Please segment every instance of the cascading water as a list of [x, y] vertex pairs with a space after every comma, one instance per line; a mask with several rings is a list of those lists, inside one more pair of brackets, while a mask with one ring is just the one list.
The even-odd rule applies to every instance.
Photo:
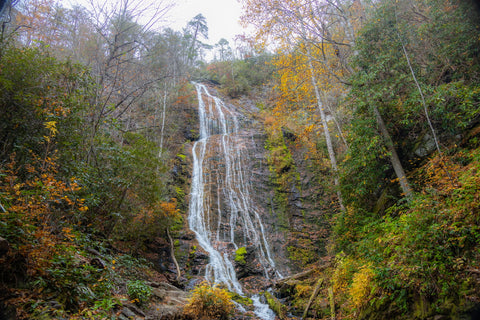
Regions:
[[[189, 219], [189, 227], [193, 230], [200, 245], [209, 255], [209, 262], [206, 269], [205, 277], [209, 281], [226, 285], [228, 289], [244, 296], [241, 284], [238, 280], [232, 260], [233, 256], [232, 252], [239, 248], [239, 244], [248, 245], [255, 248], [255, 256], [264, 271], [264, 277], [268, 278], [271, 274], [281, 276], [275, 270], [275, 266], [265, 234], [264, 226], [259, 213], [253, 204], [250, 196], [252, 188], [250, 181], [247, 176], [246, 167], [247, 160], [246, 153], [248, 145], [251, 141], [240, 131], [240, 116], [220, 99], [211, 95], [205, 86], [194, 82], [197, 92], [200, 123], [200, 139], [194, 143], [192, 150], [193, 156], [193, 171], [190, 198]], [[258, 296], [252, 297], [257, 316], [266, 320], [273, 320], [275, 316], [268, 306], [260, 302]]]

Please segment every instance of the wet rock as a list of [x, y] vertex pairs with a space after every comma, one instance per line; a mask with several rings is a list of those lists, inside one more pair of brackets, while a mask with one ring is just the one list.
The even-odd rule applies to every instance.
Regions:
[[209, 258], [208, 254], [205, 253], [201, 251], [197, 251], [194, 253], [193, 264], [197, 266], [206, 265], [208, 262]]
[[203, 277], [202, 279], [198, 278], [192, 278], [194, 279], [189, 280], [185, 287], [186, 290], [190, 291], [194, 289], [195, 287], [203, 281]]
[[164, 300], [164, 299], [166, 296], [167, 292], [165, 290], [158, 288], [153, 288], [152, 291], [152, 295], [159, 300]]
[[184, 137], [187, 141], [194, 141], [198, 140], [199, 136], [199, 134], [197, 131], [197, 129], [190, 126], [186, 126], [183, 133]]
[[235, 269], [237, 274], [237, 278], [240, 279], [252, 276], [259, 275], [263, 275], [264, 270], [256, 257], [256, 248], [257, 247], [253, 246], [246, 247], [246, 252], [244, 256], [244, 261], [240, 262], [241, 261], [235, 261]]
[[0, 237], [0, 257], [1, 257], [7, 253], [9, 251], [10, 247], [9, 242], [5, 239], [2, 237]]
[[190, 241], [195, 239], [195, 233], [189, 230], [184, 233], [180, 235], [180, 239], [183, 240]]
[[144, 312], [139, 308], [135, 305], [131, 303], [124, 303], [123, 305], [122, 314], [123, 314], [128, 317], [136, 317], [137, 315], [143, 317], [145, 317], [146, 316]]
[[128, 308], [124, 307], [121, 312], [121, 316], [122, 315], [128, 319], [131, 319], [136, 317], [136, 315], [133, 311]]

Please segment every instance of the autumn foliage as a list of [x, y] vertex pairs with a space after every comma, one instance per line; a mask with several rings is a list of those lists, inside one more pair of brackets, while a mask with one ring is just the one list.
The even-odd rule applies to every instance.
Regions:
[[[117, 2], [125, 5], [89, 11], [82, 7], [66, 8], [52, 0], [9, 1], [17, 6], [3, 14], [0, 44], [0, 236], [8, 249], [0, 255], [0, 313], [5, 306], [15, 309], [18, 318], [45, 318], [100, 319], [117, 317], [118, 306], [129, 299], [148, 305], [152, 289], [144, 282], [145, 271], [135, 267], [143, 263], [118, 249], [138, 255], [167, 241], [174, 257], [176, 248], [170, 236], [185, 226], [182, 215], [186, 210], [188, 183], [188, 143], [198, 138], [196, 116], [191, 107], [195, 96], [188, 78], [219, 84], [218, 91], [238, 100], [249, 94], [252, 119], [264, 121], [266, 158], [272, 189], [270, 205], [293, 269], [322, 265], [313, 277], [322, 277], [321, 294], [312, 300], [311, 317], [402, 319], [464, 318], [479, 305], [480, 177], [480, 44], [478, 16], [469, 1], [452, 0], [396, 1], [243, 0], [243, 23], [253, 26], [255, 34], [247, 40], [249, 52], [238, 59], [222, 50], [221, 60], [208, 64], [200, 59], [204, 49], [195, 30], [206, 36], [206, 19], [199, 14], [182, 32], [166, 29], [159, 32], [142, 25], [132, 1]], [[227, 319], [235, 308], [227, 291], [204, 282], [193, 290], [184, 315], [193, 319]], [[304, 308], [318, 280], [311, 278], [295, 284], [286, 298], [292, 313]]]
[[[124, 243], [133, 251], [145, 247], [145, 243], [153, 238], [165, 236], [166, 229], [181, 221], [174, 190], [167, 190], [162, 179], [166, 166], [158, 159], [158, 147], [142, 134], [126, 133], [119, 137], [115, 131], [115, 119], [106, 120], [100, 130], [92, 119], [95, 109], [91, 100], [97, 88], [89, 70], [69, 60], [57, 59], [47, 44], [39, 41], [54, 41], [49, 38], [38, 39], [39, 35], [32, 32], [16, 38], [20, 43], [2, 38], [2, 47], [0, 51], [0, 118], [0, 237], [8, 249], [0, 257], [0, 295], [2, 318], [4, 307], [14, 311], [19, 319], [67, 317], [89, 318], [113, 316], [112, 306], [120, 303], [121, 277], [114, 274], [125, 269], [123, 277], [139, 276], [132, 271], [143, 265], [124, 253], [124, 265], [118, 263], [112, 242]], [[37, 12], [28, 17], [28, 10], [20, 12], [17, 18], [33, 25], [46, 22], [53, 9], [45, 5], [48, 1], [40, 1], [38, 8], [26, 7]], [[50, 305], [47, 301], [53, 299], [56, 304]]]
[[190, 319], [198, 320], [215, 319], [228, 319], [234, 310], [234, 305], [231, 299], [232, 297], [228, 291], [217, 286], [212, 286], [205, 282], [199, 285], [194, 289], [188, 302], [184, 309], [184, 314]]

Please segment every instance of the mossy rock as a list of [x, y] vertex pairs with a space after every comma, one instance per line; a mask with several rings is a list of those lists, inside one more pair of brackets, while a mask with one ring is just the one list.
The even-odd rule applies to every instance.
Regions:
[[253, 300], [247, 297], [242, 296], [237, 293], [232, 293], [231, 292], [232, 300], [245, 306], [249, 306], [253, 305]]
[[269, 306], [281, 320], [286, 319], [287, 319], [287, 307], [281, 303], [278, 299], [268, 292], [264, 292], [264, 295], [266, 298]]

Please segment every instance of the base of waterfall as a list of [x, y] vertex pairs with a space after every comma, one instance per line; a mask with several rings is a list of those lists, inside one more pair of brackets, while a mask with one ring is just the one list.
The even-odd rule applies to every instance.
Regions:
[[267, 304], [261, 302], [260, 300], [260, 296], [256, 295], [255, 295], [251, 297], [251, 298], [253, 302], [255, 315], [264, 320], [275, 320], [276, 315], [275, 314], [270, 308]]

